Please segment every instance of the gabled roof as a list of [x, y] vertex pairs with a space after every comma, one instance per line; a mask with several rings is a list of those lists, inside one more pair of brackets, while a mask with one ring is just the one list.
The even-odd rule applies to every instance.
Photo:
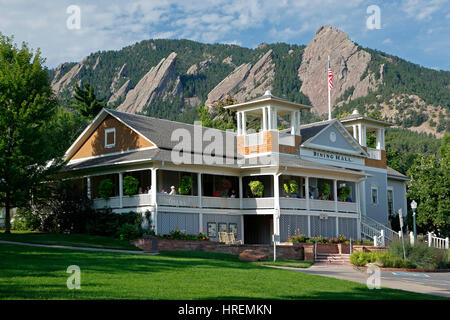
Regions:
[[262, 103], [268, 103], [272, 102], [277, 104], [295, 109], [310, 109], [313, 107], [306, 105], [297, 103], [289, 101], [279, 97], [273, 96], [269, 90], [264, 93], [266, 94], [246, 102], [234, 104], [235, 105], [225, 106], [224, 109], [238, 109], [243, 108], [254, 105], [258, 105]]
[[[104, 108], [71, 146], [66, 153], [65, 157], [70, 158], [89, 137], [108, 115], [110, 115], [143, 137], [157, 147], [161, 149], [171, 150], [180, 143], [172, 138], [172, 133], [178, 129], [184, 131], [178, 131], [188, 133], [182, 137], [188, 139], [187, 135], [191, 136], [190, 145], [192, 149], [199, 142], [194, 140], [197, 136], [194, 136], [194, 125], [146, 116], [133, 114]], [[230, 155], [237, 156], [237, 149], [235, 143], [235, 139], [236, 133], [230, 131], [226, 131], [198, 126], [203, 136], [207, 131], [212, 135], [221, 137], [223, 148], [220, 150], [214, 150], [216, 154], [221, 156]], [[226, 142], [227, 138], [234, 142], [231, 144]], [[183, 140], [183, 144], [190, 142], [187, 140]], [[204, 145], [208, 145], [210, 142], [204, 142]]]
[[387, 127], [392, 126], [392, 124], [388, 122], [380, 120], [379, 120], [365, 116], [358, 113], [354, 113], [352, 114], [347, 116], [339, 119], [343, 123], [350, 123], [358, 121], [363, 121], [378, 125], [378, 126]]
[[[319, 149], [344, 153], [360, 156], [368, 157], [367, 153], [342, 124], [338, 119], [333, 119], [331, 120], [323, 121], [304, 125], [300, 127], [300, 131], [302, 138], [302, 142], [301, 146], [306, 148]], [[321, 133], [325, 131], [331, 126], [335, 126], [336, 128], [348, 142], [352, 146], [354, 151], [352, 151], [330, 147], [319, 145], [314, 144], [314, 140], [319, 137]]]
[[394, 180], [399, 180], [406, 181], [410, 180], [410, 178], [406, 176], [401, 173], [390, 167], [387, 167], [387, 175], [388, 179], [390, 178]]

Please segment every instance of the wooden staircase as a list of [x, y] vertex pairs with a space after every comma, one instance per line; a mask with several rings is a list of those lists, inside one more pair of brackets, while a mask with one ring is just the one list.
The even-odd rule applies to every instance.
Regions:
[[351, 265], [350, 260], [350, 254], [332, 254], [318, 253], [315, 262], [315, 264], [324, 265], [328, 265], [330, 264], [335, 265]]

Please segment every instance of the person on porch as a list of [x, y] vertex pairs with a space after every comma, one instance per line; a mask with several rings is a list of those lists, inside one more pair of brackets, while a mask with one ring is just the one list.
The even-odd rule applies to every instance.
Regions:
[[170, 195], [176, 195], [176, 193], [175, 186], [171, 186], [171, 190], [169, 194]]

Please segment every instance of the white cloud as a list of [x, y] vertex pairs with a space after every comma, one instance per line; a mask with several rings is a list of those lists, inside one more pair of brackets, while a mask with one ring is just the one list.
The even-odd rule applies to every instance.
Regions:
[[[0, 30], [7, 35], [14, 34], [17, 42], [27, 41], [32, 48], [40, 47], [44, 56], [48, 57], [48, 65], [53, 67], [62, 62], [69, 61], [79, 61], [85, 56], [95, 51], [118, 49], [144, 39], [157, 38], [183, 38], [205, 42], [233, 43], [252, 47], [255, 43], [282, 41], [292, 43], [307, 44], [321, 25], [330, 24], [347, 32], [353, 40], [370, 39], [382, 31], [367, 31], [365, 21], [367, 17], [366, 10], [368, 3], [363, 0], [336, 1], [332, 0], [251, 0], [247, 1], [237, 0], [135, 0], [128, 3], [117, 0], [99, 0], [95, 2], [80, 0], [78, 4], [81, 8], [81, 30], [67, 30], [66, 25], [67, 14], [65, 9], [74, 2], [70, 0], [30, 2], [25, 0], [6, 1], [0, 0], [2, 8], [0, 12]], [[380, 5], [383, 30], [393, 29], [397, 23], [407, 24], [417, 20], [423, 23], [432, 21], [432, 17], [442, 10], [449, 0], [431, 0], [427, 2], [416, 0], [404, 0], [399, 5], [388, 3]], [[400, 43], [394, 34], [385, 34], [377, 38], [376, 43], [384, 39], [383, 44]], [[429, 26], [426, 30], [433, 30], [432, 36], [435, 37], [436, 26]], [[443, 15], [449, 20], [450, 14], [444, 11]], [[394, 15], [397, 19], [388, 19]]]

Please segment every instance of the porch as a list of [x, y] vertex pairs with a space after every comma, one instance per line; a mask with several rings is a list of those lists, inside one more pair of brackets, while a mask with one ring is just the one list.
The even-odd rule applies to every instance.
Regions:
[[[244, 214], [252, 214], [267, 210], [270, 215], [275, 208], [292, 213], [330, 213], [359, 214], [358, 191], [356, 182], [305, 176], [282, 175], [276, 176], [272, 174], [245, 176], [218, 175], [180, 171], [165, 170], [152, 168], [138, 171], [86, 177], [78, 184], [85, 187], [89, 198], [93, 199], [94, 209], [101, 209], [108, 207], [112, 209], [137, 210], [141, 211], [154, 207], [163, 208], [196, 209], [232, 210]], [[136, 194], [130, 195], [124, 194], [123, 179], [130, 175], [137, 179], [139, 183]], [[114, 187], [111, 195], [108, 199], [100, 198], [99, 185], [104, 178], [112, 181]], [[253, 194], [249, 185], [256, 180], [263, 186], [262, 196]], [[182, 178], [191, 181], [184, 194], [180, 194], [180, 185]], [[174, 186], [174, 194], [166, 193]]]

